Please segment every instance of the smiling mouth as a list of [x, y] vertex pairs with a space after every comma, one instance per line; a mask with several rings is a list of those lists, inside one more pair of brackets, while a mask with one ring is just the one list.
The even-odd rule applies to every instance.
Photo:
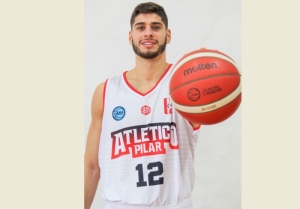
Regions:
[[146, 46], [152, 46], [158, 43], [157, 42], [156, 40], [144, 40], [139, 42], [141, 43], [139, 44]]
[[151, 45], [155, 43], [151, 43], [147, 42], [145, 43], [141, 43], [145, 45]]

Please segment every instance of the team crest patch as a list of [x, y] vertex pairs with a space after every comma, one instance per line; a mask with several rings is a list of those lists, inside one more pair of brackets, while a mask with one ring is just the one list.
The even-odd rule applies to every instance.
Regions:
[[149, 106], [145, 105], [141, 108], [141, 113], [145, 115], [147, 115], [151, 112], [151, 108]]
[[123, 119], [126, 113], [125, 109], [123, 107], [119, 106], [118, 106], [114, 108], [112, 112], [112, 117], [117, 121], [119, 121]]

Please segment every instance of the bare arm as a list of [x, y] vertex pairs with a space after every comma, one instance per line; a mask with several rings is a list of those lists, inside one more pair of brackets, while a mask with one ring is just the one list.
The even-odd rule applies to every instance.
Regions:
[[102, 127], [103, 107], [103, 93], [104, 83], [101, 83], [96, 89], [93, 96], [91, 108], [92, 119], [88, 133], [86, 145], [86, 149], [84, 159], [84, 209], [90, 209], [95, 195], [100, 177], [100, 168], [98, 162], [98, 153], [99, 149], [100, 137]]

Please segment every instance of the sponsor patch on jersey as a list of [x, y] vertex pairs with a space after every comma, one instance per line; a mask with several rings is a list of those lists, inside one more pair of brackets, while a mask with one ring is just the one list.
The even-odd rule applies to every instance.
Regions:
[[163, 103], [164, 101], [164, 114], [172, 114], [172, 104], [170, 99], [168, 98], [164, 98]]
[[114, 108], [112, 112], [112, 117], [117, 121], [118, 121], [122, 120], [125, 116], [126, 112], [124, 108], [120, 106], [118, 106]]
[[153, 123], [145, 125], [129, 127], [119, 130], [115, 131], [111, 133], [112, 145], [112, 152], [111, 159], [117, 158], [121, 156], [131, 154], [133, 158], [162, 154], [166, 154], [166, 147], [164, 146], [169, 146], [173, 150], [178, 150], [179, 146], [177, 135], [176, 125], [174, 122], [168, 123]]

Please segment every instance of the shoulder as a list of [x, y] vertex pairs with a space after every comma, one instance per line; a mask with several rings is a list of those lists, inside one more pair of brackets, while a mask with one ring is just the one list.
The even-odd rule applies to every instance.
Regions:
[[95, 89], [94, 93], [94, 97], [95, 97], [103, 95], [103, 90], [104, 90], [108, 80], [105, 81], [99, 84], [98, 85]]

